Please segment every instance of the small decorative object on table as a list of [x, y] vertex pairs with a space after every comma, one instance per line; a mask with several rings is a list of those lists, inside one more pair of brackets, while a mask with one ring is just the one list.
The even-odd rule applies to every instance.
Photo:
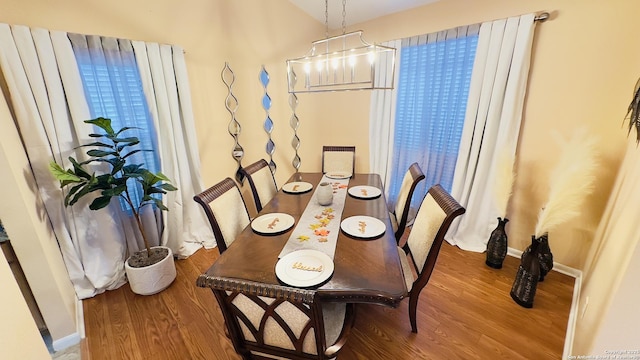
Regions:
[[325, 206], [330, 205], [333, 201], [333, 189], [331, 183], [327, 182], [321, 182], [318, 187], [317, 190], [316, 197], [317, 195], [317, 200], [320, 205]]
[[[520, 268], [525, 268], [517, 273], [511, 293], [512, 298], [520, 305], [526, 307], [532, 307], [537, 283], [543, 280], [553, 266], [553, 258], [548, 241], [548, 234], [559, 226], [576, 217], [581, 213], [581, 207], [585, 197], [593, 191], [595, 178], [595, 171], [598, 165], [595, 159], [596, 139], [584, 129], [578, 129], [569, 140], [561, 144], [562, 154], [554, 170], [550, 175], [549, 194], [548, 200], [539, 213], [538, 218], [531, 245], [523, 252]], [[533, 270], [532, 259], [536, 259], [537, 272]], [[533, 277], [534, 272], [538, 275]]]

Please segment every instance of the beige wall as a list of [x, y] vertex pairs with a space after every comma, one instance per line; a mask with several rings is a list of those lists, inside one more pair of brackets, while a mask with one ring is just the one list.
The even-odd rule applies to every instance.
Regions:
[[606, 351], [637, 349], [638, 343], [637, 325], [640, 315], [637, 304], [640, 299], [640, 288], [636, 285], [640, 273], [640, 233], [637, 228], [638, 216], [640, 209], [640, 188], [637, 184], [640, 180], [640, 152], [636, 144], [635, 129], [627, 141], [626, 152], [615, 182], [610, 198], [595, 236], [594, 246], [590, 249], [584, 274], [584, 281], [580, 295], [577, 327], [573, 355], [586, 355], [607, 356]]
[[[73, 337], [77, 333], [76, 314], [76, 297], [57, 244], [52, 232], [49, 221], [43, 216], [44, 206], [38, 195], [33, 191], [36, 187], [35, 181], [30, 172], [29, 165], [4, 97], [0, 99], [0, 169], [3, 169], [3, 174], [0, 178], [0, 215], [13, 247], [45, 321], [54, 340]], [[6, 292], [8, 301], [13, 301], [11, 287], [4, 288], [3, 281], [2, 302]], [[30, 322], [17, 324], [15, 326], [32, 326], [37, 333], [32, 318]], [[12, 322], [1, 321], [0, 324], [12, 326]], [[6, 327], [0, 326], [0, 331], [4, 331]], [[0, 303], [0, 308], [7, 310], [4, 306]], [[0, 262], [6, 262], [0, 257]]]
[[[631, 0], [612, 3], [580, 0], [551, 1], [497, 0], [443, 0], [434, 4], [349, 27], [364, 30], [367, 41], [378, 42], [536, 11], [552, 11], [552, 19], [537, 28], [517, 166], [518, 176], [509, 212], [510, 223], [508, 229], [511, 246], [520, 249], [526, 246], [534, 227], [537, 213], [548, 192], [545, 184], [559, 147], [551, 140], [554, 132], [566, 137], [578, 126], [588, 126], [599, 139], [601, 171], [598, 175], [596, 192], [587, 198], [582, 216], [549, 236], [556, 261], [581, 270], [588, 265], [588, 253], [597, 227], [614, 180], [625, 145], [624, 116], [640, 67], [640, 48], [629, 45], [640, 26], [634, 17], [640, 9], [640, 3]], [[204, 182], [208, 186], [235, 172], [235, 164], [230, 155], [233, 143], [227, 131], [230, 117], [224, 107], [225, 87], [219, 76], [226, 60], [236, 73], [235, 93], [241, 103], [236, 116], [243, 126], [240, 141], [245, 150], [245, 164], [265, 156], [266, 135], [262, 129], [264, 113], [260, 105], [262, 89], [257, 80], [260, 65], [264, 64], [271, 75], [269, 90], [273, 103], [271, 114], [276, 124], [273, 136], [276, 142], [277, 181], [281, 185], [292, 172], [290, 140], [293, 134], [289, 126], [290, 111], [287, 103], [285, 59], [305, 54], [311, 41], [324, 37], [324, 27], [284, 0], [255, 0], [129, 1], [68, 0], [64, 2], [4, 0], [0, 21], [45, 28], [176, 44], [184, 46], [190, 79]], [[320, 148], [322, 144], [353, 144], [358, 148], [356, 171], [368, 171], [368, 126], [370, 93], [366, 92], [299, 94], [299, 106], [302, 171], [314, 171], [320, 168]]]
[[2, 356], [6, 359], [46, 359], [49, 357], [47, 349], [43, 341], [42, 341], [34, 320], [31, 315], [9, 266], [2, 252], [0, 250], [0, 284], [2, 284], [2, 296], [0, 296], [0, 336], [0, 349], [2, 349]]

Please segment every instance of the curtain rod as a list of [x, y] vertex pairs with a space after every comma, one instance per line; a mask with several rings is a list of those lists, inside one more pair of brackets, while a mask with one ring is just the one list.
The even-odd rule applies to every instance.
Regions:
[[539, 22], [544, 22], [549, 19], [550, 15], [548, 12], [544, 12], [539, 14], [534, 17], [534, 21]]

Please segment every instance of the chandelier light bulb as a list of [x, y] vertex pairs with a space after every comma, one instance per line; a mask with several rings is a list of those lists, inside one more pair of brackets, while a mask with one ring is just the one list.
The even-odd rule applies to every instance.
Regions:
[[348, 58], [348, 62], [351, 67], [355, 67], [357, 60], [355, 55], [354, 54], [350, 54]]
[[373, 51], [369, 51], [367, 55], [368, 60], [370, 64], [373, 64], [375, 61], [375, 55]]

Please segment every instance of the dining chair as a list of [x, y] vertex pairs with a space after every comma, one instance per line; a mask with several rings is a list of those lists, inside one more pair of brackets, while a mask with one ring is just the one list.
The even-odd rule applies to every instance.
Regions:
[[417, 162], [410, 165], [410, 166], [404, 176], [393, 212], [390, 212], [390, 216], [393, 230], [395, 234], [396, 241], [399, 242], [407, 226], [410, 207], [413, 194], [419, 182], [426, 178]]
[[227, 178], [207, 189], [199, 194], [195, 195], [193, 199], [203, 207], [212, 228], [220, 254], [222, 254], [231, 244], [236, 237], [250, 222], [250, 217], [243, 198], [237, 184], [231, 178]]
[[240, 170], [248, 180], [251, 189], [257, 212], [261, 211], [263, 206], [273, 198], [278, 191], [276, 181], [266, 160], [262, 159], [240, 169]]
[[351, 174], [355, 174], [355, 146], [323, 146], [322, 153], [322, 173], [333, 172], [346, 172]]
[[[409, 317], [413, 333], [417, 333], [416, 313], [418, 300], [421, 291], [427, 284], [434, 268], [445, 235], [454, 219], [465, 212], [465, 208], [460, 205], [441, 185], [437, 184], [431, 187], [422, 202], [406, 243], [403, 247], [398, 247], [406, 285], [409, 293]], [[412, 270], [416, 271], [417, 276], [415, 278]]]
[[244, 359], [258, 358], [263, 359], [283, 358], [290, 359], [334, 359], [345, 343], [355, 320], [355, 304], [335, 302], [321, 302], [315, 290], [297, 288], [261, 283], [238, 279], [215, 277], [202, 274], [197, 281], [198, 286], [212, 289], [223, 315], [226, 327], [226, 334], [231, 340], [235, 351]]

